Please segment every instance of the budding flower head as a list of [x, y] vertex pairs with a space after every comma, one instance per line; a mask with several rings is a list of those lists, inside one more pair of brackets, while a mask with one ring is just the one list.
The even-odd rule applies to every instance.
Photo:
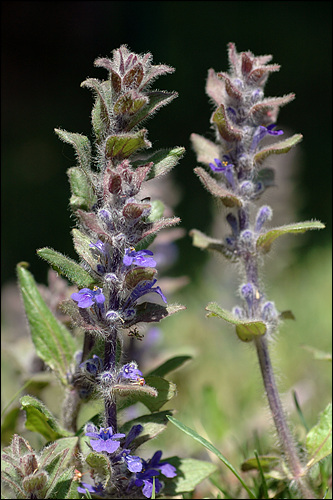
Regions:
[[243, 285], [242, 284], [240, 291], [241, 296], [244, 298], [247, 303], [249, 309], [252, 309], [254, 297], [254, 287], [251, 283], [247, 283]]

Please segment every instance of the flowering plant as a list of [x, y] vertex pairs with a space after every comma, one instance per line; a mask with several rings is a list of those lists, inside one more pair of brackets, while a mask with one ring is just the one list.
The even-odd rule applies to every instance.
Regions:
[[[175, 385], [163, 377], [190, 357], [173, 358], [151, 373], [143, 375], [135, 360], [127, 359], [124, 339], [137, 324], [156, 322], [185, 308], [177, 304], [169, 304], [157, 281], [156, 261], [148, 247], [161, 229], [173, 226], [179, 222], [178, 217], [163, 217], [164, 207], [163, 202], [139, 195], [143, 185], [169, 172], [183, 155], [185, 149], [181, 147], [146, 153], [151, 146], [145, 129], [139, 124], [177, 96], [176, 92], [152, 90], [150, 85], [158, 76], [173, 72], [173, 68], [165, 65], [152, 65], [152, 54], [136, 55], [123, 45], [113, 52], [113, 58], [98, 58], [94, 64], [105, 69], [110, 73], [104, 82], [90, 77], [81, 86], [92, 89], [95, 95], [92, 117], [94, 140], [93, 147], [87, 136], [56, 129], [59, 138], [74, 147], [79, 164], [68, 171], [71, 190], [70, 207], [77, 223], [71, 234], [80, 263], [50, 248], [40, 248], [37, 254], [79, 289], [61, 302], [60, 307], [67, 320], [65, 325], [49, 309], [25, 263], [18, 264], [18, 275], [25, 308], [37, 354], [58, 377], [65, 389], [61, 425], [38, 398], [26, 396], [21, 399], [21, 404], [26, 413], [26, 427], [43, 435], [49, 444], [39, 453], [33, 451], [29, 443], [16, 434], [10, 447], [6, 448], [3, 457], [6, 463], [3, 479], [19, 498], [78, 498], [79, 494], [95, 495], [110, 498], [147, 498], [170, 491], [175, 495], [193, 490], [195, 486], [214, 470], [213, 464], [199, 474], [188, 466], [185, 458], [161, 461], [162, 451], [157, 451], [149, 461], [134, 453], [138, 447], [164, 430], [173, 411], [160, 411], [161, 407], [175, 395]], [[93, 398], [101, 399], [105, 410], [78, 428], [78, 418], [81, 407]], [[139, 400], [151, 412], [119, 426], [119, 412]], [[143, 339], [137, 332], [131, 340]]]

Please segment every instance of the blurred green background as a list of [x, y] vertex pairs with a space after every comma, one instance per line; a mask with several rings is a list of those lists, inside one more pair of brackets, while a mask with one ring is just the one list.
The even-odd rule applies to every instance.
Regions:
[[[183, 219], [181, 225], [187, 232], [195, 227], [209, 234], [220, 234], [223, 217], [192, 171], [197, 164], [189, 139], [190, 132], [195, 132], [209, 137], [211, 108], [204, 90], [208, 67], [225, 71], [228, 67], [226, 48], [229, 41], [235, 42], [239, 51], [250, 50], [256, 55], [273, 54], [273, 61], [282, 65], [281, 72], [271, 75], [266, 87], [267, 97], [296, 92], [296, 100], [281, 111], [277, 125], [289, 135], [300, 132], [305, 136], [303, 142], [276, 164], [278, 189], [268, 190], [265, 202], [272, 203], [275, 221], [286, 223], [314, 218], [326, 223], [326, 230], [282, 238], [267, 257], [264, 275], [267, 294], [281, 310], [292, 309], [297, 321], [286, 322], [281, 328], [273, 355], [284, 400], [297, 436], [302, 439], [304, 434], [291, 399], [291, 390], [296, 389], [309, 426], [313, 425], [331, 397], [331, 363], [314, 359], [310, 352], [302, 348], [303, 343], [325, 351], [331, 350], [331, 47], [331, 2], [321, 2], [17, 2], [2, 2], [2, 284], [15, 280], [15, 266], [18, 261], [28, 261], [38, 282], [46, 282], [47, 265], [36, 257], [36, 249], [47, 245], [76, 259], [69, 230], [75, 225], [68, 210], [69, 188], [65, 171], [75, 163], [73, 148], [60, 142], [53, 131], [55, 127], [90, 135], [91, 93], [79, 85], [87, 77], [106, 78], [106, 72], [92, 65], [97, 56], [109, 56], [112, 50], [125, 43], [134, 52], [152, 52], [154, 63], [165, 63], [176, 68], [176, 73], [159, 78], [155, 88], [179, 91], [179, 98], [161, 110], [147, 124], [150, 140], [155, 148], [185, 146], [187, 153], [173, 172], [174, 189], [179, 195], [174, 212]], [[205, 319], [204, 305], [213, 300], [228, 309], [237, 303], [237, 279], [235, 266], [230, 266], [221, 258], [209, 256], [192, 246], [191, 239], [187, 236], [178, 241], [179, 257], [170, 272], [173, 276], [188, 275], [192, 282], [173, 298], [188, 308], [161, 323], [163, 338], [160, 354], [153, 359], [152, 367], [175, 354], [192, 354], [195, 360], [169, 376], [178, 386], [178, 396], [166, 406], [179, 410], [177, 418], [207, 437], [238, 467], [248, 450], [256, 449], [255, 434], [262, 436], [264, 453], [276, 444], [252, 347], [239, 342], [231, 328], [219, 319]], [[21, 323], [14, 324], [22, 312], [14, 307], [15, 292], [5, 314], [5, 325], [11, 345], [4, 350], [4, 403], [24, 384], [21, 365], [28, 364], [26, 343], [15, 343], [14, 331], [23, 328]], [[158, 448], [165, 449], [164, 457], [178, 452], [183, 457], [191, 455], [207, 459], [207, 453], [170, 424], [168, 430], [146, 447], [146, 457]], [[37, 394], [58, 414], [63, 393], [55, 382]], [[21, 432], [36, 444], [21, 422]]]
[[[226, 48], [229, 41], [235, 42], [238, 50], [250, 50], [256, 55], [273, 54], [273, 61], [282, 65], [281, 71], [270, 76], [265, 95], [281, 95], [295, 91], [297, 99], [281, 111], [277, 126], [285, 128], [286, 134], [303, 133], [304, 139], [298, 149], [300, 159], [297, 171], [290, 165], [298, 204], [296, 214], [284, 222], [316, 218], [327, 224], [327, 230], [310, 234], [306, 241], [307, 246], [322, 246], [331, 239], [331, 2], [171, 2], [167, 1], [145, 2], [108, 1], [104, 2], [6, 2], [2, 4], [2, 214], [2, 283], [15, 278], [15, 263], [23, 260], [31, 263], [33, 271], [39, 281], [46, 280], [46, 266], [36, 255], [36, 249], [47, 245], [75, 258], [69, 229], [74, 226], [68, 211], [69, 187], [65, 170], [75, 164], [73, 148], [61, 143], [53, 131], [55, 127], [91, 135], [90, 116], [92, 96], [88, 89], [80, 89], [80, 83], [87, 77], [106, 78], [105, 70], [92, 66], [96, 57], [110, 55], [112, 50], [125, 43], [135, 52], [152, 52], [154, 62], [167, 64], [177, 68], [174, 74], [161, 77], [156, 83], [156, 88], [179, 91], [179, 98], [161, 110], [147, 124], [150, 140], [156, 149], [178, 145], [186, 147], [187, 154], [174, 171], [174, 177], [181, 195], [176, 211], [187, 231], [194, 227], [208, 231], [214, 207], [210, 197], [192, 171], [197, 162], [188, 139], [192, 131], [209, 137], [211, 108], [204, 90], [208, 67], [220, 71], [228, 68]], [[190, 237], [179, 241], [180, 254], [177, 266], [173, 270], [174, 275], [185, 273], [193, 278], [200, 274], [206, 257], [192, 247]]]

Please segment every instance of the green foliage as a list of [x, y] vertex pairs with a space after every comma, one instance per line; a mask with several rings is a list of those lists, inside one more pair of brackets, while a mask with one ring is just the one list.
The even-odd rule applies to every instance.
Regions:
[[206, 317], [212, 317], [216, 316], [221, 318], [230, 323], [236, 325], [236, 332], [240, 340], [247, 342], [252, 341], [255, 337], [263, 335], [266, 333], [266, 326], [264, 322], [260, 321], [240, 320], [234, 316], [228, 311], [221, 308], [215, 303], [210, 303], [206, 306], [206, 310], [210, 313]]
[[167, 461], [177, 469], [177, 476], [171, 480], [167, 478], [162, 478], [165, 485], [163, 491], [163, 495], [165, 498], [169, 498], [173, 496], [193, 491], [197, 485], [216, 471], [216, 466], [210, 462], [193, 459], [181, 459], [177, 457], [170, 457]]
[[55, 318], [53, 314], [45, 303], [30, 272], [26, 269], [26, 265], [22, 263], [17, 266], [17, 271], [26, 314], [28, 319], [32, 338], [37, 354], [59, 377], [65, 385], [69, 365], [72, 361], [76, 348], [75, 342], [71, 334], [63, 324]]
[[52, 249], [47, 247], [37, 250], [37, 254], [51, 265], [54, 270], [67, 277], [72, 283], [76, 284], [80, 288], [91, 287], [96, 284], [96, 280], [86, 271], [77, 263], [71, 259]]
[[309, 457], [310, 457], [307, 465], [308, 469], [324, 458], [332, 453], [332, 406], [331, 402], [321, 414], [320, 414], [318, 423], [308, 432], [306, 439], [306, 446]]
[[191, 436], [195, 440], [199, 442], [206, 448], [217, 456], [231, 471], [242, 485], [252, 499], [255, 499], [256, 497], [253, 491], [246, 485], [241, 477], [234, 467], [230, 463], [220, 452], [217, 448], [216, 448], [204, 438], [200, 436], [197, 432], [190, 428], [173, 417], [168, 416], [167, 418], [177, 427], [182, 431]]
[[257, 248], [261, 250], [263, 253], [267, 253], [270, 249], [272, 244], [275, 239], [284, 234], [296, 234], [303, 233], [308, 230], [317, 229], [321, 229], [325, 228], [325, 225], [318, 221], [305, 221], [307, 222], [302, 222], [290, 224], [276, 228], [271, 229], [268, 231], [260, 235], [257, 240]]
[[20, 399], [21, 409], [25, 411], [26, 417], [25, 425], [28, 430], [39, 433], [48, 441], [54, 441], [60, 438], [66, 437], [72, 434], [61, 427], [55, 418], [42, 402], [31, 396], [25, 396]]

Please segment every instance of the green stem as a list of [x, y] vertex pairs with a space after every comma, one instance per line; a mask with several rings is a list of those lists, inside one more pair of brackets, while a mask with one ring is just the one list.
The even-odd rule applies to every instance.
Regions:
[[308, 486], [304, 477], [304, 470], [299, 458], [295, 444], [286, 420], [276, 384], [268, 349], [267, 340], [264, 335], [255, 339], [255, 343], [256, 347], [262, 376], [266, 393], [280, 443], [283, 452], [285, 456], [294, 480], [304, 499], [312, 499], [317, 498]]

